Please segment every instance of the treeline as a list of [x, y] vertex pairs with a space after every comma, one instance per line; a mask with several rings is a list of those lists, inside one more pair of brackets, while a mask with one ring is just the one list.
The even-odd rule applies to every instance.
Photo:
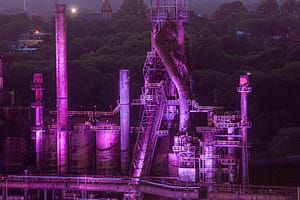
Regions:
[[[300, 97], [300, 31], [299, 4], [294, 0], [287, 0], [280, 5], [274, 0], [263, 0], [257, 7], [255, 12], [247, 10], [243, 3], [238, 1], [222, 4], [210, 18], [191, 13], [190, 22], [186, 27], [189, 51], [189, 66], [193, 70], [195, 98], [203, 105], [224, 105], [232, 110], [239, 109], [239, 95], [236, 91], [239, 75], [248, 72], [252, 74], [250, 79], [254, 91], [249, 96], [249, 117], [253, 123], [253, 127], [250, 131], [249, 136], [253, 144], [263, 144], [264, 152], [269, 153], [275, 156], [299, 154], [299, 145], [300, 106], [298, 102]], [[148, 18], [147, 9], [144, 4], [122, 5], [120, 10], [108, 21], [97, 18], [91, 18], [79, 16], [69, 16], [67, 20], [68, 29], [67, 36], [68, 40], [69, 100], [71, 109], [108, 109], [115, 106], [118, 95], [118, 69], [125, 67], [131, 70], [131, 83], [132, 97], [138, 98], [143, 81], [142, 70], [147, 52], [150, 48], [150, 33], [151, 25]], [[49, 31], [52, 35], [49, 42], [43, 44], [38, 52], [31, 54], [11, 54], [15, 62], [9, 66], [5, 66], [5, 89], [16, 91], [18, 105], [29, 105], [33, 100], [33, 95], [30, 89], [33, 72], [42, 72], [45, 77], [45, 100], [48, 108], [55, 108], [55, 64], [54, 19], [45, 22], [37, 16], [16, 15], [12, 16], [1, 15], [0, 20], [0, 45], [1, 51], [10, 52], [6, 41], [16, 40], [18, 35], [32, 29], [38, 28], [42, 31]]]

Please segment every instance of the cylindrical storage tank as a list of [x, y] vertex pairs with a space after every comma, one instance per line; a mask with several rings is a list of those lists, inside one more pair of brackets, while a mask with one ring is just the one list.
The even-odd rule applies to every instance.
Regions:
[[97, 174], [102, 175], [115, 175], [120, 173], [120, 137], [120, 130], [119, 124], [116, 119], [112, 118], [105, 118], [107, 119], [102, 119], [98, 121], [97, 120], [96, 141], [96, 164]]
[[90, 130], [90, 123], [85, 121], [85, 119], [81, 118], [75, 118], [77, 119], [72, 119], [72, 122], [73, 128], [69, 137], [70, 137], [69, 142], [70, 140], [70, 150], [69, 148], [70, 156], [70, 169], [71, 173], [76, 174], [94, 174], [95, 172], [95, 151], [94, 153], [95, 146], [94, 137], [95, 139], [95, 134], [94, 132]]

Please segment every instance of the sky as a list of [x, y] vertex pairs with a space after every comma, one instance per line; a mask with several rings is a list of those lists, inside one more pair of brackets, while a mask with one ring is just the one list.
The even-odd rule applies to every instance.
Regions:
[[[45, 13], [49, 12], [53, 12], [55, 0], [5, 0], [0, 0], [0, 12], [15, 12], [19, 11], [20, 12], [24, 10], [24, 1], [25, 1], [25, 9], [30, 12], [33, 13], [40, 14], [40, 12]], [[68, 7], [73, 7], [71, 6], [77, 7], [81, 10], [85, 12], [89, 11], [90, 12], [97, 12], [99, 11], [102, 4], [102, 0], [56, 0], [62, 3], [66, 3]], [[124, 0], [110, 0], [112, 5], [113, 5], [114, 9], [116, 9], [120, 6], [123, 1]]]
[[[54, 11], [54, 7], [55, 1], [58, 1], [62, 3], [66, 3], [69, 8], [73, 7], [77, 7], [80, 12], [85, 13], [89, 12], [94, 13], [100, 12], [101, 5], [103, 0], [4, 0], [0, 0], [0, 13], [9, 14], [19, 12], [19, 13], [24, 11], [24, 1], [26, 2], [26, 11], [31, 14], [46, 15], [53, 15]], [[213, 13], [218, 6], [225, 2], [230, 2], [234, 0], [187, 0], [190, 8], [197, 14], [205, 14], [209, 15]], [[247, 7], [247, 8], [251, 10], [255, 8], [261, 0], [242, 0]], [[118, 9], [124, 0], [110, 0], [111, 4], [115, 12]], [[146, 4], [151, 0], [144, 0]]]

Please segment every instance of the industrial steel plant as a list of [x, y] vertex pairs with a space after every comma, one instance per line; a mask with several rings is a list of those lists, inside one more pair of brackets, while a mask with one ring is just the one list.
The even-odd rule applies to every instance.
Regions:
[[[2, 199], [9, 199], [9, 195], [14, 193], [21, 194], [24, 199], [184, 199], [296, 199], [297, 192], [293, 188], [253, 186], [249, 183], [247, 131], [252, 126], [247, 116], [247, 95], [252, 92], [248, 74], [241, 74], [236, 90], [240, 95], [240, 111], [230, 111], [218, 106], [203, 105], [195, 100], [193, 96], [191, 75], [186, 56], [187, 49], [184, 25], [189, 19], [186, 0], [151, 0], [150, 17], [152, 23], [151, 36], [151, 48], [147, 53], [142, 71], [144, 82], [139, 99], [130, 99], [130, 71], [124, 67], [119, 73], [119, 97], [116, 108], [108, 112], [68, 110], [67, 52], [66, 37], [66, 4], [56, 4], [56, 110], [44, 113], [43, 92], [48, 86], [43, 84], [43, 74], [35, 72], [31, 88], [35, 93], [35, 100], [31, 105], [35, 114], [35, 124], [32, 128], [32, 137], [35, 141], [36, 163], [35, 169], [22, 175], [6, 175], [1, 178]], [[132, 117], [132, 106], [141, 108], [140, 116]], [[0, 90], [3, 91], [2, 66], [0, 62]], [[139, 118], [138, 126], [131, 126], [133, 118]], [[52, 120], [44, 120], [46, 116]], [[4, 61], [2, 56], [0, 61]]]

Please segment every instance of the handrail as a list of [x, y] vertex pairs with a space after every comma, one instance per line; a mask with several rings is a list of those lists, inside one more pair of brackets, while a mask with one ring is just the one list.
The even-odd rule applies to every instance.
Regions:
[[[65, 176], [43, 175], [31, 175], [27, 176], [21, 175], [0, 175], [0, 187], [3, 187], [6, 183], [9, 188], [16, 188], [39, 189], [46, 185], [51, 188], [56, 189], [67, 189], [64, 187], [72, 185], [72, 189], [76, 189], [76, 185], [80, 188], [80, 183], [87, 183], [92, 187], [88, 187], [87, 190], [94, 191], [92, 190], [100, 191], [102, 186], [111, 186], [117, 188], [121, 185], [125, 186], [131, 186], [134, 177], [122, 176], [124, 177], [112, 176]], [[258, 185], [249, 185], [227, 184], [215, 184], [211, 185], [214, 189], [213, 192], [222, 193], [238, 193], [242, 191], [245, 194], [256, 194], [254, 195], [263, 194], [269, 194], [296, 197], [297, 193], [297, 187], [274, 186]], [[168, 191], [183, 191], [189, 193], [195, 192], [195, 190], [202, 189], [209, 186], [209, 185], [202, 183], [191, 183], [181, 182], [175, 179], [169, 179], [169, 177], [139, 177], [140, 180], [140, 184], [144, 185], [145, 187], [154, 186], [165, 189]], [[139, 190], [138, 186], [136, 189]]]

